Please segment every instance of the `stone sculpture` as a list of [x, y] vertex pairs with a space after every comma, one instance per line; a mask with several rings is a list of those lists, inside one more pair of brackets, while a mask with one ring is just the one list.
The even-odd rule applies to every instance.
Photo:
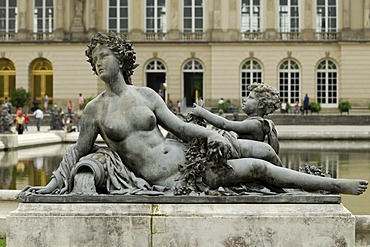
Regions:
[[63, 123], [62, 118], [63, 118], [61, 109], [58, 108], [57, 105], [54, 105], [53, 109], [50, 110], [50, 114], [51, 118], [50, 123], [50, 129], [53, 130], [63, 130]]
[[4, 134], [8, 134], [12, 133], [11, 128], [11, 126], [13, 122], [13, 120], [11, 116], [8, 111], [8, 107], [6, 106], [2, 106], [2, 111], [0, 114], [0, 133]]
[[[311, 175], [281, 167], [281, 161], [269, 144], [259, 141], [240, 139], [232, 132], [224, 131], [222, 135], [218, 132], [193, 123], [188, 123], [181, 120], [169, 110], [165, 103], [155, 91], [146, 87], [137, 87], [132, 85], [131, 76], [137, 66], [134, 48], [127, 42], [123, 36], [112, 33], [108, 35], [97, 33], [92, 38], [85, 53], [93, 71], [105, 82], [105, 90], [87, 104], [81, 122], [81, 130], [77, 142], [66, 151], [58, 169], [54, 171], [50, 182], [44, 187], [27, 187], [22, 191], [25, 196], [32, 193], [43, 194], [85, 194], [89, 195], [99, 193], [122, 194], [171, 195], [226, 195], [247, 194], [262, 184], [268, 188], [267, 193], [283, 192], [283, 188], [295, 188], [311, 191], [323, 190], [335, 193], [362, 194], [367, 188], [368, 181], [357, 179], [336, 179]], [[176, 136], [178, 140], [166, 139], [159, 130], [159, 125]], [[98, 134], [102, 137], [108, 147], [101, 148], [93, 146]]]

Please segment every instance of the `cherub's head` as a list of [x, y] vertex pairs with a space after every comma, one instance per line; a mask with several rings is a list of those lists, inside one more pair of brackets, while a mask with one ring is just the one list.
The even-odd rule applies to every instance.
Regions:
[[[248, 97], [243, 99], [243, 110], [249, 115], [253, 113], [257, 113], [264, 116], [272, 113], [279, 108], [280, 104], [280, 100], [279, 93], [276, 89], [266, 84], [262, 83], [254, 83], [248, 86], [248, 90], [250, 90], [250, 93]], [[252, 105], [248, 106], [247, 102], [252, 100], [253, 100], [257, 103]]]
[[136, 61], [136, 53], [131, 43], [126, 43], [125, 37], [120, 34], [116, 34], [112, 32], [108, 35], [103, 34], [99, 32], [92, 36], [89, 44], [86, 46], [88, 47], [85, 52], [85, 54], [88, 58], [88, 62], [90, 63], [95, 74], [97, 74], [96, 68], [93, 59], [93, 53], [94, 49], [100, 45], [105, 45], [111, 50], [118, 60], [120, 64], [120, 70], [125, 80], [126, 84], [132, 84], [131, 77], [134, 71], [133, 70], [139, 65], [135, 63]]

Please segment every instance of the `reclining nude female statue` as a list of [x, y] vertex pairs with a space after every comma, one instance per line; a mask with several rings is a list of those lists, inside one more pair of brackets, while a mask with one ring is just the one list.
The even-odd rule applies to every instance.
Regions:
[[[113, 34], [105, 35], [97, 32], [92, 38], [85, 53], [94, 71], [105, 83], [105, 90], [87, 104], [82, 119], [81, 131], [76, 143], [67, 149], [58, 169], [54, 171], [50, 182], [44, 187], [26, 187], [23, 193], [52, 194], [94, 194], [98, 193], [117, 194], [175, 195], [196, 192], [211, 194], [221, 187], [225, 188], [253, 182], [261, 182], [274, 188], [295, 188], [310, 191], [324, 190], [328, 192], [359, 195], [367, 189], [368, 181], [357, 179], [336, 179], [311, 175], [281, 167], [281, 161], [269, 144], [258, 141], [238, 139], [230, 133], [222, 135], [211, 129], [183, 121], [170, 111], [160, 96], [150, 88], [133, 86], [131, 80], [132, 71], [137, 67], [134, 48], [122, 36]], [[173, 134], [181, 140], [166, 139], [160, 130], [159, 125]], [[99, 133], [108, 147], [98, 147], [93, 145]]]

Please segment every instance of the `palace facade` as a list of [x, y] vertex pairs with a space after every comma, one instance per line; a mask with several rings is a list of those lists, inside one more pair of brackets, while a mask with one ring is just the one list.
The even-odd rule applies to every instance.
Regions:
[[178, 100], [188, 107], [199, 98], [203, 99], [207, 107], [215, 106], [220, 98], [229, 99], [234, 105], [241, 106], [242, 98], [248, 95], [247, 86], [253, 82], [264, 82], [278, 89], [282, 100], [291, 104], [302, 101], [306, 93], [312, 102], [319, 102], [323, 108], [337, 108], [340, 101], [349, 101], [354, 107], [367, 108], [370, 100], [370, 0], [139, 0], [0, 0], [0, 103], [16, 88], [23, 87], [41, 102], [44, 94], [48, 94], [50, 102], [65, 107], [68, 100], [72, 99], [77, 109], [78, 94], [82, 93], [86, 97], [96, 95], [104, 89], [104, 84], [93, 73], [84, 53], [88, 41], [92, 34], [98, 31], [105, 33], [112, 31], [125, 34], [128, 42], [133, 43], [140, 66], [135, 71], [132, 82], [137, 86], [148, 86], [157, 91], [163, 90], [167, 103], [170, 99], [175, 105]]

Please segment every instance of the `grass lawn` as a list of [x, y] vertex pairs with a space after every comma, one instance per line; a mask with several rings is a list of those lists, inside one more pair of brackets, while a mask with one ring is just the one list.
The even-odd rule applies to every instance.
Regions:
[[4, 237], [0, 237], [0, 247], [5, 247], [6, 245], [6, 238]]

